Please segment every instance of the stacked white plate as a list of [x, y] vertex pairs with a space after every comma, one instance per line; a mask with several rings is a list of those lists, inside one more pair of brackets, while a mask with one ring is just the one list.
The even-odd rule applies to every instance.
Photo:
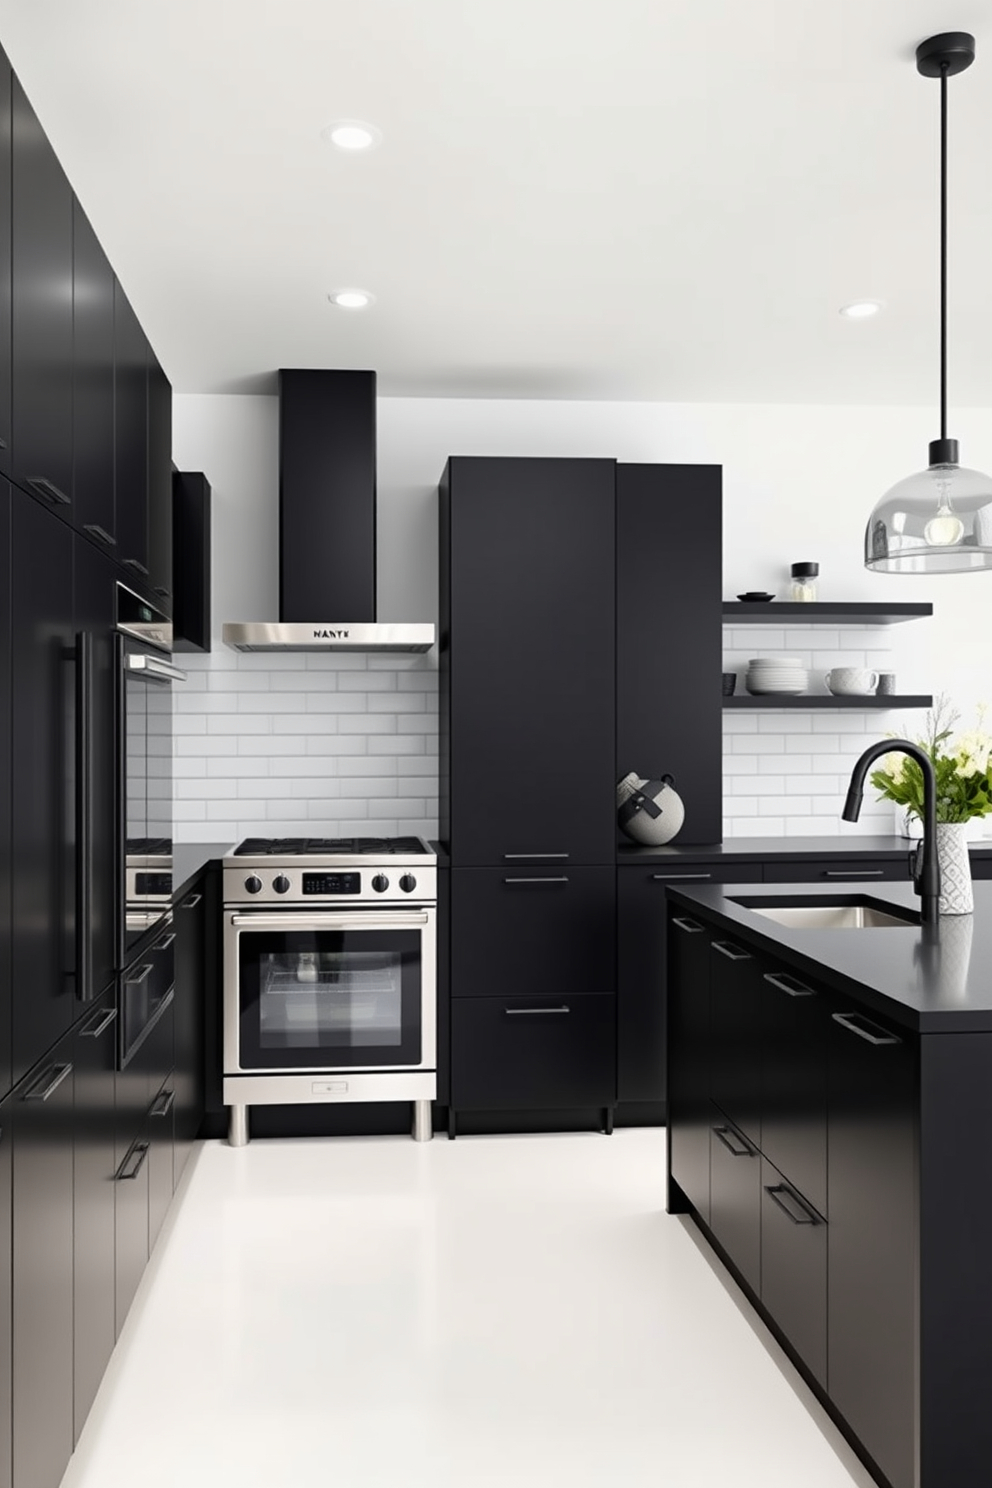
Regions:
[[806, 692], [808, 687], [808, 671], [794, 658], [769, 657], [750, 659], [745, 680], [746, 691], [754, 695], [781, 694], [797, 695]]

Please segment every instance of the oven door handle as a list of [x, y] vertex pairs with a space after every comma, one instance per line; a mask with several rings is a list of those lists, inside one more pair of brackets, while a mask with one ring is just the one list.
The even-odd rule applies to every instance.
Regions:
[[272, 915], [258, 914], [231, 914], [230, 923], [234, 928], [262, 931], [286, 931], [362, 930], [401, 929], [429, 925], [429, 914], [385, 915], [373, 910], [360, 916], [328, 914], [319, 916], [297, 915], [290, 912]]
[[125, 657], [125, 670], [132, 672], [139, 672], [151, 677], [168, 681], [185, 682], [187, 678], [187, 673], [169, 662], [146, 653], [131, 654]]

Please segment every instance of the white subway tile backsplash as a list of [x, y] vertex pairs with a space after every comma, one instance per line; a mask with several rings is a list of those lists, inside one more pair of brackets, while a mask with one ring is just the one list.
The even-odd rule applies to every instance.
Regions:
[[781, 774], [787, 776], [793, 774], [802, 774], [810, 772], [812, 755], [791, 755], [786, 754], [777, 757], [767, 756], [762, 758], [759, 762], [759, 773]]
[[369, 754], [391, 754], [400, 755], [425, 753], [425, 736], [406, 733], [384, 736], [370, 736], [367, 741]]

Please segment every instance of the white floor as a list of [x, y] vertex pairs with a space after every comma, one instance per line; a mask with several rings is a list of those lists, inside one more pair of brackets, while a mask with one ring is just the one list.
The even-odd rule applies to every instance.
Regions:
[[664, 1214], [664, 1132], [642, 1129], [599, 1134], [443, 1139], [422, 1146], [402, 1138], [252, 1143], [246, 1150], [209, 1142], [193, 1157], [62, 1488], [532, 1488], [872, 1488], [868, 1477], [717, 1263], [710, 1260], [687, 1221]]

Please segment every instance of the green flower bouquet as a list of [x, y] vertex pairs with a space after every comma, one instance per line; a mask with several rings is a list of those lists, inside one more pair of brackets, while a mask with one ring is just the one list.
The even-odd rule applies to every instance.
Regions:
[[[986, 705], [979, 705], [977, 725], [974, 729], [953, 734], [960, 715], [951, 709], [945, 695], [927, 715], [927, 733], [916, 741], [933, 762], [936, 778], [936, 822], [942, 824], [958, 824], [992, 813], [992, 780], [989, 773], [992, 737], [984, 728]], [[870, 781], [882, 798], [891, 800], [905, 809], [908, 815], [923, 819], [923, 772], [916, 761], [901, 753], [893, 752], [883, 758], [880, 768], [871, 774]]]

